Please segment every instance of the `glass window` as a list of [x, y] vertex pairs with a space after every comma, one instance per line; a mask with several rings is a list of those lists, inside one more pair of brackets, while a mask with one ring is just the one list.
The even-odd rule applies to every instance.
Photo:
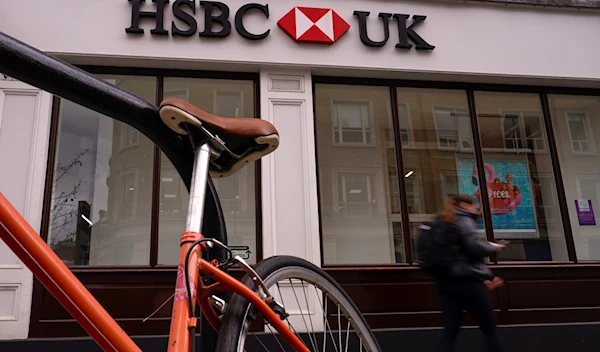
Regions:
[[317, 137], [324, 264], [377, 264], [405, 262], [401, 223], [400, 202], [396, 161], [389, 89], [385, 87], [354, 86], [317, 84], [315, 90], [316, 128]]
[[579, 261], [592, 260], [600, 260], [600, 234], [598, 230], [600, 206], [600, 158], [597, 153], [596, 147], [597, 143], [596, 138], [600, 133], [600, 97], [590, 96], [558, 95], [549, 95], [550, 110], [556, 141], [570, 220], [577, 257]]
[[568, 257], [562, 223], [556, 211], [557, 198], [550, 155], [546, 151], [546, 132], [543, 127], [540, 98], [538, 94], [486, 92], [476, 92], [475, 96], [484, 156], [486, 180], [492, 216], [494, 238], [512, 241], [499, 255], [499, 261], [567, 261]]
[[[49, 245], [67, 265], [148, 265], [150, 254], [150, 230], [153, 158], [154, 144], [130, 126], [63, 99], [60, 105], [59, 126], [53, 184], [53, 191], [48, 238]], [[120, 76], [102, 76], [102, 78], [147, 100], [153, 102], [156, 90], [155, 79], [150, 77]]]
[[569, 134], [571, 141], [572, 149], [575, 154], [584, 154], [592, 152], [593, 150], [592, 146], [594, 145], [593, 140], [589, 137], [593, 134], [587, 131], [589, 126], [588, 117], [587, 113], [575, 112], [567, 112], [565, 114], [568, 124]]
[[333, 122], [334, 144], [341, 145], [373, 145], [373, 132], [370, 126], [372, 117], [371, 101], [362, 101], [332, 100], [333, 114]]
[[[252, 263], [256, 263], [256, 221], [255, 198], [255, 165], [248, 165], [233, 175], [226, 178], [213, 180], [222, 206], [227, 228], [228, 244], [239, 249], [237, 253]], [[254, 117], [254, 85], [252, 81], [180, 78], [164, 78], [164, 98], [174, 97], [185, 100], [210, 113], [225, 117]], [[185, 227], [189, 195], [173, 165], [163, 153], [161, 160], [161, 172], [158, 265], [176, 265], [179, 259], [179, 239]]]
[[[466, 92], [449, 90], [405, 88], [397, 88], [398, 102], [409, 107], [410, 125], [410, 132], [414, 137], [415, 148], [404, 148], [403, 153], [405, 168], [404, 172], [413, 252], [418, 234], [418, 226], [424, 222], [432, 220], [437, 212], [441, 210], [448, 196], [463, 193], [473, 194], [472, 190], [476, 188], [472, 183], [473, 168], [475, 159], [472, 144], [473, 139]], [[481, 222], [480, 233], [484, 237], [483, 221]]]

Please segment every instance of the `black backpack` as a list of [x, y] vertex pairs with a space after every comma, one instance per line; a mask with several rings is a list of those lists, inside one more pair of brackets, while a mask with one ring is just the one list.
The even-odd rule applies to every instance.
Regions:
[[435, 278], [442, 278], [448, 275], [451, 265], [455, 261], [458, 245], [456, 229], [453, 223], [448, 223], [438, 216], [434, 221], [420, 225], [419, 228], [420, 234], [417, 245], [417, 260], [421, 270], [427, 274]]

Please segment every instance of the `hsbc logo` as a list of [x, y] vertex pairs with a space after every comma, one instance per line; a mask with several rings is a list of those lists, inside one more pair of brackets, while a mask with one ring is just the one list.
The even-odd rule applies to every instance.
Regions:
[[335, 12], [331, 9], [321, 8], [296, 7], [291, 10], [278, 21], [278, 26], [294, 40], [297, 42], [302, 42], [332, 44], [348, 31], [350, 25]]
[[[168, 24], [164, 23], [165, 13], [168, 9], [169, 0], [152, 0], [153, 4], [142, 5], [146, 0], [128, 0], [131, 4], [131, 25], [124, 30], [129, 34], [144, 34], [145, 30], [140, 27], [141, 20], [154, 23], [154, 28], [150, 30], [151, 35], [156, 36], [190, 37], [196, 35], [202, 38], [224, 38], [229, 36], [234, 28], [241, 37], [250, 40], [261, 40], [270, 35], [272, 29], [266, 26], [262, 32], [254, 33], [247, 30], [244, 24], [244, 19], [248, 13], [254, 12], [270, 20], [269, 4], [251, 3], [241, 6], [233, 15], [230, 9], [225, 3], [214, 1], [199, 1], [197, 8], [195, 0], [175, 0], [170, 7], [175, 20]], [[293, 7], [277, 21], [277, 26], [295, 42], [332, 45], [345, 35], [354, 24], [358, 25], [359, 39], [364, 45], [375, 48], [385, 46], [390, 38], [390, 28], [393, 22], [397, 23], [398, 41], [394, 48], [406, 50], [413, 48], [417, 50], [431, 50], [435, 48], [418, 34], [415, 27], [425, 21], [426, 16], [413, 15], [409, 24], [410, 14], [383, 13], [378, 14], [383, 29], [384, 39], [380, 41], [370, 39], [369, 32], [376, 30], [376, 25], [367, 26], [370, 13], [363, 11], [354, 11], [351, 16], [346, 13], [339, 14], [335, 9], [323, 8]], [[203, 9], [204, 28], [199, 30], [196, 15]], [[233, 25], [230, 19], [233, 16]]]

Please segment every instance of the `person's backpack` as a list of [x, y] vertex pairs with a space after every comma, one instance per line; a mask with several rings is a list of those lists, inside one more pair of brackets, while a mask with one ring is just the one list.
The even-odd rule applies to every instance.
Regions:
[[456, 233], [454, 224], [446, 222], [442, 218], [438, 217], [434, 221], [420, 225], [419, 228], [420, 234], [417, 245], [417, 260], [422, 271], [435, 278], [441, 278], [447, 276], [451, 266], [455, 259], [457, 247]]

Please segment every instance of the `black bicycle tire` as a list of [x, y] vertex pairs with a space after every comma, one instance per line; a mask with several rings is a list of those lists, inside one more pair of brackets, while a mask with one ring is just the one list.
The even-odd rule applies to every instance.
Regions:
[[[291, 256], [274, 256], [261, 261], [254, 269], [261, 278], [265, 279], [270, 275], [283, 268], [290, 267], [299, 267], [310, 270], [325, 279], [337, 289], [349, 303], [351, 307], [360, 317], [364, 325], [368, 328], [368, 332], [372, 337], [378, 350], [382, 351], [379, 345], [363, 315], [349, 296], [335, 280], [322, 269], [303, 259]], [[243, 322], [249, 303], [239, 295], [234, 293], [230, 300], [224, 317], [222, 322], [216, 349], [217, 352], [236, 352], [238, 349], [237, 343], [242, 330]], [[247, 275], [240, 281], [248, 287], [253, 287], [252, 279]]]

